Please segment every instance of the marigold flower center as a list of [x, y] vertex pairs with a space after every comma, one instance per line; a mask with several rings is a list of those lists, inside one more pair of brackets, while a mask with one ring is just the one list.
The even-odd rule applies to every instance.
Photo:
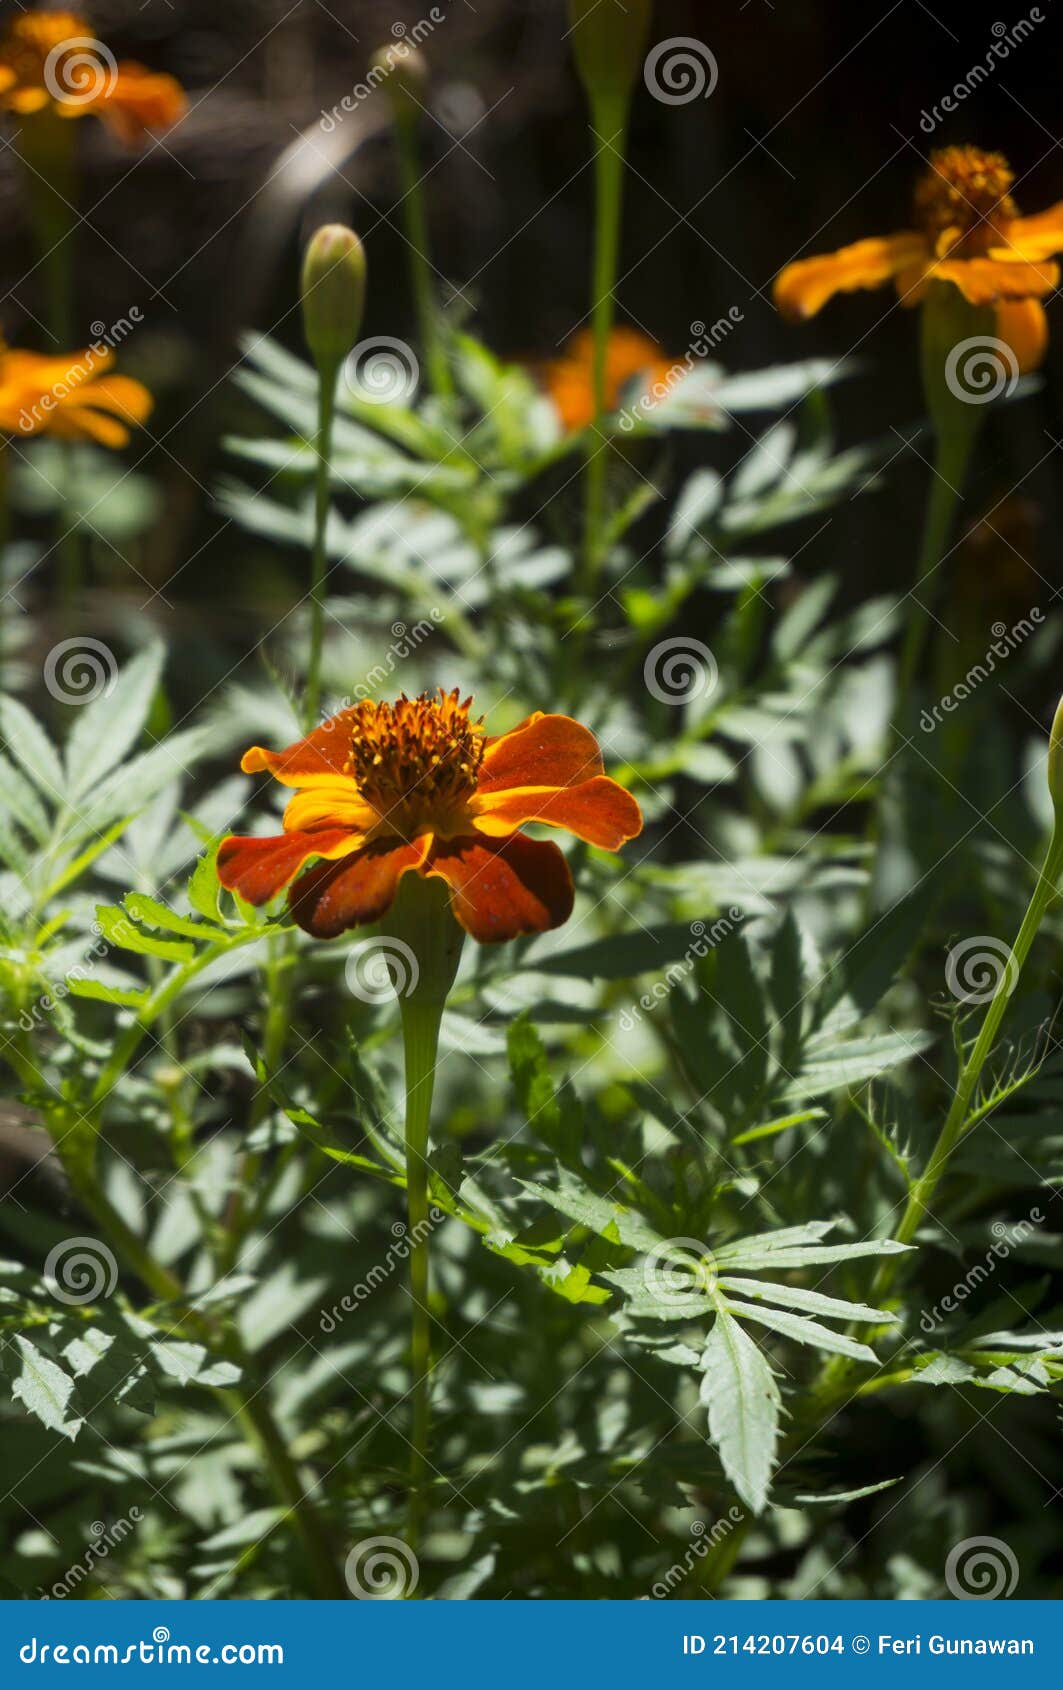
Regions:
[[920, 178], [915, 191], [915, 220], [939, 253], [975, 236], [989, 236], [994, 224], [1018, 217], [1018, 209], [1009, 191], [1014, 180], [1014, 174], [1003, 155], [965, 146], [953, 146], [932, 153], [928, 171]]
[[403, 695], [393, 704], [364, 701], [353, 712], [351, 748], [345, 768], [355, 781], [363, 797], [394, 831], [411, 836], [419, 831], [436, 830], [444, 832], [474, 792], [485, 746], [482, 722], [470, 720], [471, 697], [461, 702], [457, 688], [434, 699], [426, 694], [412, 700]]

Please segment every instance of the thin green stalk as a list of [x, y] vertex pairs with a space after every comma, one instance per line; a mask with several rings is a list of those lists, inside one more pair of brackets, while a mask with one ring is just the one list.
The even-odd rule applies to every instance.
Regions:
[[311, 625], [304, 713], [306, 729], [310, 731], [316, 724], [320, 706], [320, 673], [323, 642], [325, 583], [327, 561], [326, 534], [329, 509], [332, 438], [338, 368], [319, 370], [318, 415], [316, 441], [314, 532], [311, 584]]
[[410, 1548], [416, 1550], [421, 1537], [426, 1510], [425, 1489], [429, 1470], [431, 1351], [429, 1307], [428, 1143], [442, 1003], [408, 998], [402, 1001], [406, 1097], [405, 1130], [407, 1213], [411, 1315], [412, 1418], [408, 1539]]
[[595, 227], [592, 278], [592, 329], [594, 340], [593, 386], [594, 422], [587, 444], [583, 584], [588, 594], [593, 592], [601, 562], [602, 537], [605, 521], [606, 486], [609, 446], [601, 437], [597, 426], [607, 409], [606, 381], [609, 340], [613, 325], [615, 309], [614, 291], [618, 265], [622, 208], [623, 169], [628, 103], [628, 95], [600, 93], [593, 103], [593, 126], [599, 142], [595, 156]]
[[451, 396], [455, 389], [446, 355], [436, 302], [430, 258], [428, 223], [417, 139], [417, 114], [415, 110], [396, 113], [396, 134], [400, 179], [403, 191], [402, 214], [406, 237], [410, 250], [411, 277], [420, 332], [430, 387], [437, 396]]
[[975, 437], [974, 429], [949, 431], [939, 434], [918, 562], [899, 659], [894, 711], [893, 738], [901, 738], [900, 719], [910, 709], [911, 693], [925, 646], [930, 619], [930, 611], [923, 592], [946, 552], [956, 515]]

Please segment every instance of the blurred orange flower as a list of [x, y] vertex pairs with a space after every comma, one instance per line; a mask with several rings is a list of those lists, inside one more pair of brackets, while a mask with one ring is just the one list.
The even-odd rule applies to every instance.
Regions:
[[489, 943], [556, 928], [572, 914], [573, 884], [566, 860], [555, 844], [528, 838], [519, 829], [531, 821], [562, 828], [591, 844], [614, 852], [641, 831], [642, 817], [635, 798], [605, 775], [599, 746], [590, 731], [566, 716], [536, 712], [507, 734], [489, 738], [455, 691], [389, 703], [364, 702], [344, 710], [288, 749], [276, 753], [257, 746], [245, 753], [240, 766], [249, 773], [265, 770], [296, 791], [285, 811], [283, 834], [271, 837], [228, 837], [220, 847], [216, 868], [222, 885], [259, 906], [290, 884], [310, 858], [322, 859], [296, 882], [288, 898], [294, 921], [317, 938], [329, 938], [385, 915], [406, 872], [446, 882], [455, 919], [475, 940]]
[[44, 356], [28, 351], [9, 351], [0, 344], [0, 431], [26, 436], [45, 431], [67, 439], [90, 439], [109, 447], [123, 447], [130, 439], [130, 427], [145, 423], [154, 403], [148, 390], [135, 379], [109, 373], [114, 363], [114, 351], [98, 346], [62, 356]]
[[[574, 432], [589, 425], [595, 417], [594, 378], [594, 335], [585, 328], [572, 337], [561, 356], [542, 366], [542, 381], [558, 412], [566, 432]], [[667, 377], [672, 367], [661, 348], [640, 331], [621, 326], [611, 330], [607, 349], [605, 375], [606, 410], [617, 410], [627, 385], [639, 383], [640, 391], [645, 392]]]
[[1047, 341], [1047, 323], [1041, 299], [1059, 285], [1059, 265], [1048, 260], [1063, 249], [1063, 200], [1030, 217], [1022, 217], [1010, 192], [1015, 176], [1002, 155], [967, 146], [952, 146], [932, 153], [927, 171], [917, 182], [914, 198], [915, 229], [863, 240], [835, 252], [791, 263], [777, 277], [773, 295], [781, 312], [794, 320], [812, 317], [836, 292], [878, 287], [893, 281], [903, 306], [917, 306], [934, 280], [953, 284], [971, 305], [995, 307], [997, 333], [1012, 349], [1022, 372], [1039, 366]]
[[11, 21], [0, 41], [0, 105], [21, 116], [31, 115], [48, 110], [63, 118], [97, 115], [127, 144], [139, 142], [147, 131], [169, 127], [183, 115], [187, 105], [183, 90], [173, 77], [152, 71], [133, 61], [117, 62], [107, 47], [95, 38], [88, 21], [76, 13], [64, 11], [27, 12]]

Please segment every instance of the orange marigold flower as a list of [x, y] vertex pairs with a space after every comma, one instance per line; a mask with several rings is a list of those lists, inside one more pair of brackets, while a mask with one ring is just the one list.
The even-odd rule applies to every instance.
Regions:
[[104, 347], [93, 347], [61, 356], [46, 356], [27, 351], [9, 351], [0, 344], [0, 430], [13, 435], [28, 436], [45, 431], [67, 439], [90, 439], [108, 447], [120, 448], [128, 443], [131, 426], [143, 425], [152, 410], [152, 394], [139, 382], [127, 376], [109, 374], [114, 362], [114, 352]]
[[240, 763], [248, 774], [265, 770], [296, 791], [285, 810], [283, 834], [272, 837], [228, 837], [220, 847], [216, 868], [222, 885], [259, 906], [290, 884], [311, 858], [321, 859], [292, 885], [288, 905], [297, 924], [315, 937], [328, 938], [382, 917], [391, 905], [402, 877], [409, 872], [446, 882], [455, 919], [475, 939], [486, 944], [553, 929], [569, 918], [574, 886], [564, 855], [555, 844], [529, 838], [519, 830], [534, 821], [565, 829], [588, 843], [614, 852], [641, 831], [642, 817], [634, 797], [605, 774], [599, 746], [589, 730], [564, 715], [536, 712], [504, 736], [488, 737], [455, 691], [389, 703], [364, 702], [343, 711], [280, 753], [252, 746]]
[[[589, 425], [595, 417], [594, 376], [594, 334], [585, 328], [572, 337], [561, 356], [541, 367], [542, 381], [558, 412], [566, 432], [574, 432]], [[607, 348], [605, 376], [605, 401], [607, 410], [617, 410], [627, 386], [638, 382], [643, 393], [668, 376], [672, 366], [658, 346], [640, 331], [621, 326], [611, 330]]]
[[1041, 299], [1059, 285], [1059, 266], [1050, 259], [1063, 250], [1063, 200], [1037, 215], [1022, 217], [1010, 192], [1015, 176], [1004, 157], [969, 146], [951, 146], [932, 153], [927, 171], [917, 182], [914, 197], [914, 229], [860, 241], [839, 251], [791, 263], [777, 277], [773, 294], [781, 312], [794, 320], [812, 317], [836, 292], [878, 287], [893, 281], [903, 306], [917, 306], [934, 280], [953, 284], [971, 305], [995, 307], [997, 335], [1012, 348], [1021, 372], [1039, 366], [1047, 343], [1047, 324]]
[[147, 131], [168, 128], [187, 110], [182, 86], [171, 76], [154, 72], [134, 61], [117, 61], [106, 46], [95, 38], [86, 18], [69, 11], [29, 12], [12, 19], [0, 43], [0, 104], [18, 115], [29, 116], [46, 110], [68, 120], [90, 114], [100, 117], [126, 144], [139, 142]]

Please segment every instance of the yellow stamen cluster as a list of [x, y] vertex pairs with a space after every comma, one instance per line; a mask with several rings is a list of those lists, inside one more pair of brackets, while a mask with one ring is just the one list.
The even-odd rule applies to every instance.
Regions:
[[915, 220], [939, 253], [980, 229], [1017, 217], [1019, 212], [1009, 191], [1015, 176], [1003, 155], [967, 146], [953, 146], [933, 152], [929, 169], [917, 184], [915, 192]]
[[450, 815], [474, 793], [485, 749], [482, 721], [470, 721], [471, 698], [460, 701], [458, 688], [448, 693], [410, 699], [403, 695], [393, 704], [364, 701], [352, 713], [350, 757], [344, 769], [353, 777], [366, 801], [397, 831], [410, 833], [431, 826], [445, 832]]

